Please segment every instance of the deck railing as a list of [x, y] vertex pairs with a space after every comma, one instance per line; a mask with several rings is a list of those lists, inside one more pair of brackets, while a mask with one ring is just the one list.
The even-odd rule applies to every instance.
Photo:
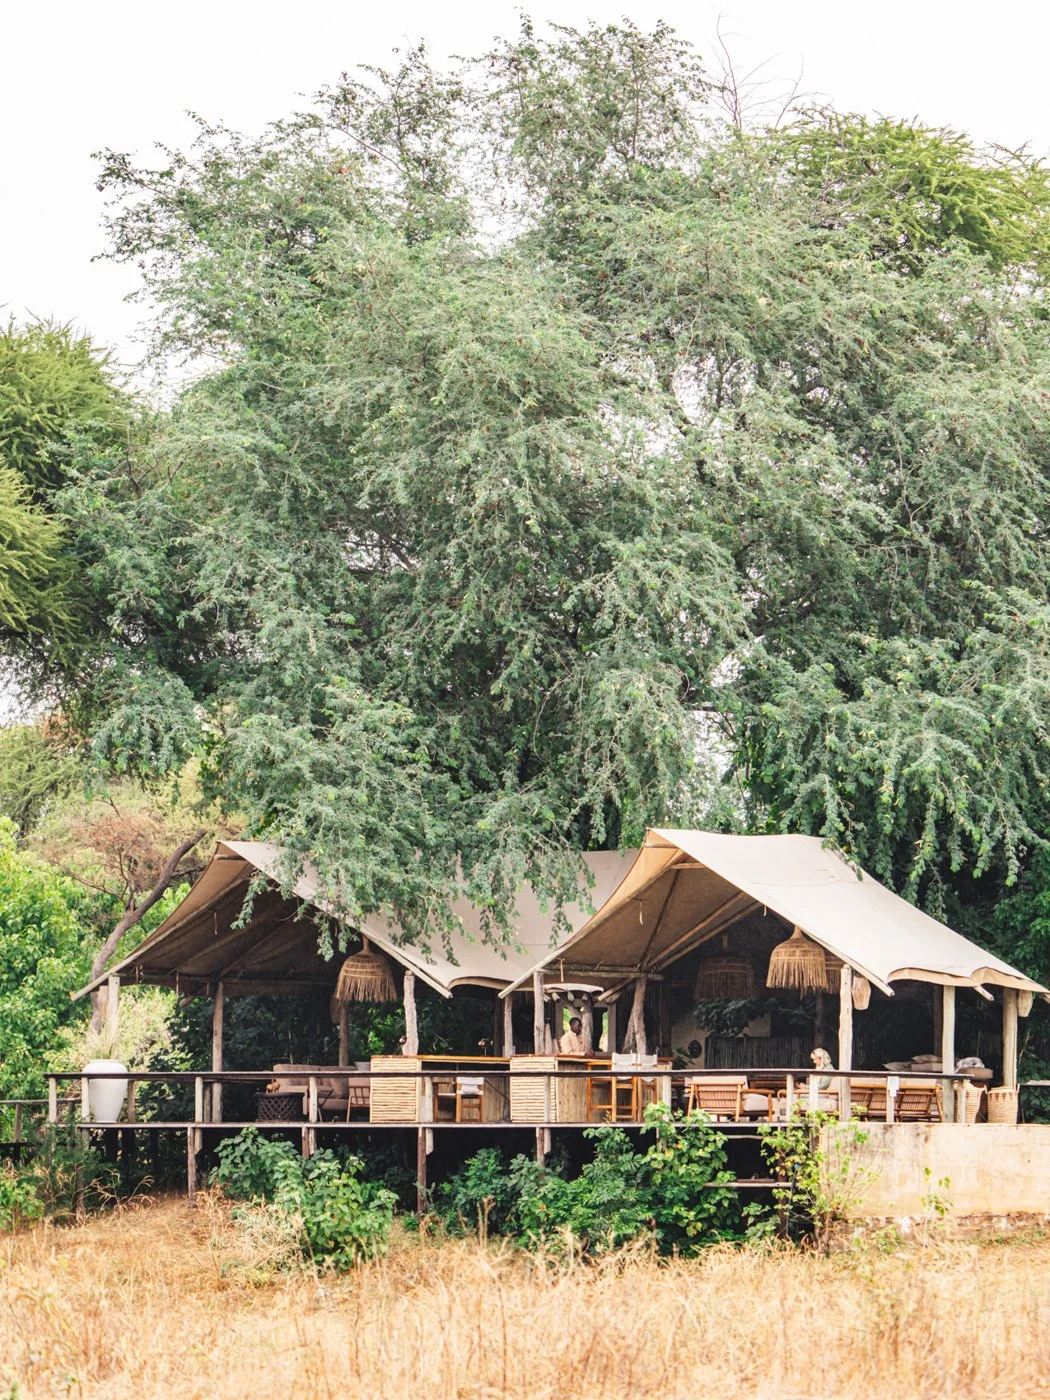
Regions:
[[[160, 1131], [186, 1133], [187, 1195], [193, 1202], [197, 1187], [197, 1160], [209, 1133], [213, 1142], [222, 1134], [254, 1125], [264, 1131], [299, 1132], [304, 1157], [316, 1151], [318, 1134], [416, 1130], [418, 1208], [425, 1209], [427, 1161], [436, 1131], [535, 1132], [536, 1156], [542, 1161], [550, 1149], [552, 1130], [594, 1128], [597, 1122], [558, 1116], [561, 1081], [636, 1078], [656, 1086], [654, 1097], [670, 1104], [676, 1086], [683, 1092], [690, 1077], [740, 1079], [739, 1070], [675, 1070], [665, 1066], [613, 1070], [609, 1060], [595, 1061], [587, 1069], [508, 1067], [508, 1060], [494, 1059], [492, 1069], [472, 1060], [470, 1072], [490, 1080], [507, 1081], [506, 1115], [494, 1121], [448, 1121], [436, 1116], [437, 1081], [456, 1078], [456, 1057], [449, 1056], [449, 1068], [362, 1070], [352, 1066], [295, 1072], [295, 1085], [284, 1092], [302, 1096], [306, 1108], [298, 1119], [262, 1121], [224, 1118], [221, 1086], [262, 1085], [289, 1078], [288, 1071], [120, 1072], [55, 1072], [48, 1075], [47, 1119], [57, 1124], [61, 1107], [66, 1107], [77, 1131], [107, 1133], [128, 1144], [138, 1131], [149, 1131], [155, 1152]], [[784, 1113], [774, 1121], [790, 1118], [798, 1106], [803, 1112], [818, 1109], [829, 1090], [820, 1091], [817, 1079], [886, 1083], [885, 1122], [892, 1124], [897, 1089], [901, 1080], [941, 1084], [952, 1118], [956, 1116], [957, 1089], [968, 1081], [966, 1073], [930, 1076], [873, 1071], [797, 1068], [754, 1072], [750, 1079], [784, 1078]], [[367, 1081], [371, 1097], [384, 1081], [410, 1081], [417, 1085], [415, 1117], [386, 1120], [324, 1120], [320, 1080]], [[154, 1084], [192, 1087], [193, 1117], [138, 1117], [138, 1086]], [[125, 1116], [121, 1121], [97, 1122], [90, 1117], [89, 1084], [92, 1080], [117, 1080], [126, 1083]], [[515, 1119], [510, 1110], [510, 1084], [520, 1085], [539, 1080], [543, 1114]], [[757, 1134], [754, 1121], [717, 1125], [739, 1135]], [[755, 1178], [734, 1182], [738, 1189], [769, 1186], [769, 1182]], [[848, 1118], [852, 1112], [852, 1095], [842, 1094], [841, 1116]], [[77, 1096], [60, 1096], [59, 1085], [79, 1085]], [[642, 1127], [640, 1118], [618, 1123], [622, 1127]]]
[[[48, 1120], [57, 1123], [59, 1105], [81, 1104], [82, 1122], [90, 1122], [89, 1081], [119, 1080], [127, 1084], [125, 1119], [95, 1126], [121, 1127], [137, 1125], [137, 1089], [140, 1084], [160, 1083], [193, 1087], [193, 1118], [145, 1120], [147, 1126], [171, 1128], [227, 1126], [245, 1126], [249, 1120], [222, 1118], [221, 1097], [212, 1091], [220, 1085], [266, 1084], [291, 1078], [297, 1082], [281, 1092], [303, 1096], [306, 1111], [301, 1119], [276, 1121], [271, 1126], [378, 1127], [386, 1126], [537, 1127], [533, 1119], [448, 1124], [434, 1117], [435, 1082], [456, 1078], [456, 1056], [448, 1056], [449, 1068], [364, 1070], [353, 1067], [326, 1067], [313, 1071], [261, 1071], [81, 1072], [55, 1072], [48, 1075]], [[831, 1079], [837, 1084], [886, 1084], [886, 1106], [881, 1115], [888, 1124], [895, 1121], [894, 1103], [901, 1085], [920, 1083], [943, 1085], [948, 1101], [957, 1099], [957, 1089], [971, 1081], [965, 1071], [954, 1074], [798, 1068], [750, 1071], [749, 1080], [784, 1079], [785, 1112], [789, 1117], [796, 1106], [815, 1112], [821, 1100], [838, 1089], [819, 1089], [818, 1080]], [[417, 1101], [421, 1111], [413, 1118], [403, 1118], [389, 1124], [355, 1121], [339, 1124], [322, 1118], [323, 1101], [318, 1087], [321, 1082], [341, 1079], [354, 1082], [419, 1081], [423, 1089]], [[544, 1102], [552, 1102], [552, 1086], [562, 1081], [635, 1078], [659, 1083], [659, 1097], [670, 1104], [675, 1086], [683, 1090], [692, 1078], [737, 1080], [743, 1071], [732, 1069], [672, 1069], [665, 1066], [614, 1070], [608, 1061], [597, 1061], [586, 1069], [489, 1068], [472, 1061], [470, 1072], [510, 1083], [538, 1080], [544, 1088]], [[558, 1119], [546, 1114], [540, 1126], [551, 1127], [594, 1126], [594, 1121]], [[64, 1083], [79, 1084], [79, 1095], [60, 1099], [58, 1085]], [[955, 1102], [947, 1102], [946, 1122], [958, 1118]], [[850, 1117], [850, 1104], [842, 1095], [841, 1115]], [[44, 1100], [22, 1100], [22, 1104], [44, 1104]], [[494, 1059], [494, 1066], [508, 1063]]]

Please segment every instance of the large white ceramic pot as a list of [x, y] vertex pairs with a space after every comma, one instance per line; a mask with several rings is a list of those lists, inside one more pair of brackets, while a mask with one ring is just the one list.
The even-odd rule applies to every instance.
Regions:
[[[127, 1079], [98, 1079], [88, 1078], [88, 1102], [92, 1119], [97, 1122], [115, 1122], [119, 1120], [127, 1090]], [[87, 1076], [94, 1074], [127, 1073], [127, 1066], [120, 1061], [99, 1059], [90, 1062], [84, 1066], [83, 1073]]]

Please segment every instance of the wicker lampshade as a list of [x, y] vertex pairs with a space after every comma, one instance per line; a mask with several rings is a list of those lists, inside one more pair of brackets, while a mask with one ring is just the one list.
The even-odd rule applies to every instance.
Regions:
[[388, 1002], [396, 999], [397, 991], [391, 963], [385, 956], [372, 950], [367, 939], [362, 938], [362, 950], [347, 957], [341, 966], [333, 999], [334, 1004], [339, 1007], [352, 1002]]
[[827, 990], [827, 970], [824, 949], [806, 938], [799, 926], [795, 926], [790, 938], [773, 949], [766, 980], [769, 987], [790, 989], [802, 992]]
[[871, 994], [871, 985], [867, 978], [860, 975], [855, 975], [852, 981], [851, 993], [853, 1005], [856, 1010], [866, 1010], [869, 1006]]
[[1020, 990], [1017, 995], [1017, 1005], [1018, 1015], [1023, 1018], [1030, 1014], [1034, 1001], [1034, 993], [1029, 990]]
[[696, 1001], [727, 997], [744, 998], [753, 996], [755, 988], [754, 970], [750, 962], [745, 958], [728, 954], [724, 954], [703, 960], [698, 966], [694, 991]]

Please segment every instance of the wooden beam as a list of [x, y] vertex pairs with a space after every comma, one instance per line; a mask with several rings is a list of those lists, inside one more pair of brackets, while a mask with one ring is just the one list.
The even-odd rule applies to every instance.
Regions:
[[615, 1000], [608, 1003], [606, 1014], [606, 1049], [610, 1055], [617, 1051], [617, 1003]]
[[503, 1056], [509, 1058], [513, 1056], [515, 1052], [513, 1033], [513, 1001], [514, 993], [510, 993], [503, 1001]]
[[1003, 997], [1003, 1087], [1017, 1089], [1018, 1032], [1017, 990], [1012, 988], [1004, 988]]
[[[853, 1034], [852, 967], [847, 963], [843, 963], [840, 973], [840, 1000], [838, 1050], [838, 1069], [851, 1071], [853, 1054]], [[838, 1080], [840, 1122], [845, 1123], [849, 1122], [851, 1117], [851, 1098], [849, 1081], [845, 1079]]]
[[[950, 1074], [954, 1073], [955, 1057], [956, 988], [945, 984], [942, 988], [941, 1000], [942, 1004], [940, 1053], [943, 1073]], [[954, 1080], [944, 1079], [942, 1089], [942, 1106], [944, 1121], [949, 1122], [954, 1121]]]
[[[220, 980], [216, 983], [213, 1004], [212, 1047], [212, 1072], [221, 1073], [224, 1067], [223, 1062], [224, 992], [224, 982]], [[222, 1122], [222, 1083], [213, 1083], [212, 1088], [211, 1121]]]
[[[686, 946], [696, 937], [696, 946], [726, 930], [752, 907], [758, 907], [758, 902], [744, 892], [737, 890], [732, 896], [687, 930], [660, 954], [654, 966], [663, 967], [692, 948]], [[725, 922], [720, 922], [721, 918], [731, 914]]]

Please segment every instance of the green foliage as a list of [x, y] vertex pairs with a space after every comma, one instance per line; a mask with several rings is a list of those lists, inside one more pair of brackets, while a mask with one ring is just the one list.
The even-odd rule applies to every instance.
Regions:
[[59, 1223], [70, 1222], [79, 1212], [104, 1209], [141, 1189], [147, 1182], [122, 1180], [118, 1166], [101, 1158], [70, 1125], [47, 1125], [27, 1139], [28, 1156], [19, 1166], [0, 1167], [0, 1232], [35, 1222], [47, 1217]]
[[84, 433], [106, 441], [118, 436], [126, 416], [124, 403], [110, 376], [107, 357], [85, 336], [79, 336], [69, 327], [50, 322], [35, 322], [21, 328], [11, 321], [0, 330], [0, 458], [41, 501], [64, 481], [74, 435]]
[[59, 1028], [83, 1016], [84, 1007], [70, 1005], [69, 992], [85, 982], [91, 961], [83, 916], [89, 909], [89, 900], [73, 883], [35, 857], [16, 849], [13, 827], [7, 822], [0, 831], [0, 1018], [2, 1053], [0, 1060], [0, 1097], [40, 1096], [44, 1091], [45, 1056], [56, 1042]]
[[36, 644], [43, 634], [56, 633], [61, 636], [68, 633], [71, 615], [67, 591], [69, 577], [68, 566], [61, 556], [63, 536], [61, 527], [30, 501], [27, 488], [17, 473], [0, 460], [0, 640], [6, 639], [9, 646], [29, 640]]
[[760, 1124], [761, 1152], [778, 1182], [773, 1194], [782, 1234], [790, 1238], [807, 1237], [821, 1250], [826, 1250], [836, 1225], [842, 1222], [863, 1195], [864, 1190], [879, 1170], [858, 1160], [857, 1151], [869, 1138], [857, 1118], [843, 1124], [831, 1113], [798, 1111], [788, 1124]]
[[44, 1208], [33, 1180], [13, 1166], [0, 1164], [0, 1233], [15, 1230], [25, 1225], [33, 1224], [43, 1218]]
[[922, 271], [925, 255], [958, 241], [1000, 268], [1047, 267], [1050, 248], [1050, 186], [1043, 162], [1026, 154], [998, 148], [983, 153], [962, 133], [882, 118], [876, 120], [826, 109], [811, 112], [783, 137], [782, 146], [790, 171], [820, 195], [819, 218], [840, 224], [859, 220], [870, 227], [877, 255], [909, 271]]
[[259, 1206], [298, 1229], [303, 1254], [315, 1260], [327, 1260], [342, 1270], [383, 1253], [386, 1247], [396, 1199], [392, 1191], [361, 1180], [361, 1160], [323, 1150], [304, 1160], [291, 1144], [262, 1136], [250, 1127], [235, 1138], [224, 1140], [217, 1150], [219, 1161], [212, 1178], [231, 1198]]
[[308, 857], [348, 916], [387, 904], [414, 935], [439, 937], [461, 874], [498, 937], [525, 877], [558, 902], [574, 892], [574, 851], [634, 841], [647, 824], [720, 823], [821, 834], [931, 911], [996, 897], [1050, 828], [1050, 696], [1047, 429], [1050, 347], [1045, 334], [1046, 172], [1026, 155], [987, 154], [953, 132], [821, 112], [797, 114], [781, 131], [746, 133], [713, 121], [699, 57], [665, 25], [556, 28], [543, 38], [529, 24], [478, 63], [441, 73], [422, 49], [323, 91], [314, 106], [250, 140], [201, 124], [197, 145], [149, 171], [117, 151], [103, 157], [114, 256], [142, 267], [163, 351], [208, 354], [216, 368], [189, 386], [141, 443], [81, 446], [57, 500], [109, 643], [69, 698], [99, 757], [119, 771], [157, 777], [202, 751], [209, 790], [289, 851], [288, 880]]
[[607, 1127], [586, 1130], [595, 1153], [572, 1180], [521, 1155], [508, 1162], [497, 1149], [483, 1149], [436, 1192], [436, 1204], [448, 1226], [509, 1235], [531, 1249], [603, 1254], [641, 1237], [650, 1238], [662, 1253], [688, 1252], [739, 1232], [739, 1215], [724, 1152], [725, 1139], [702, 1114], [676, 1119], [664, 1105], [653, 1105], [646, 1111], [646, 1125], [654, 1140], [639, 1152], [622, 1129]]
[[68, 744], [61, 735], [43, 725], [15, 723], [0, 728], [0, 814], [13, 822], [19, 839], [23, 840], [36, 825], [47, 810], [73, 788], [79, 775], [79, 765]]

